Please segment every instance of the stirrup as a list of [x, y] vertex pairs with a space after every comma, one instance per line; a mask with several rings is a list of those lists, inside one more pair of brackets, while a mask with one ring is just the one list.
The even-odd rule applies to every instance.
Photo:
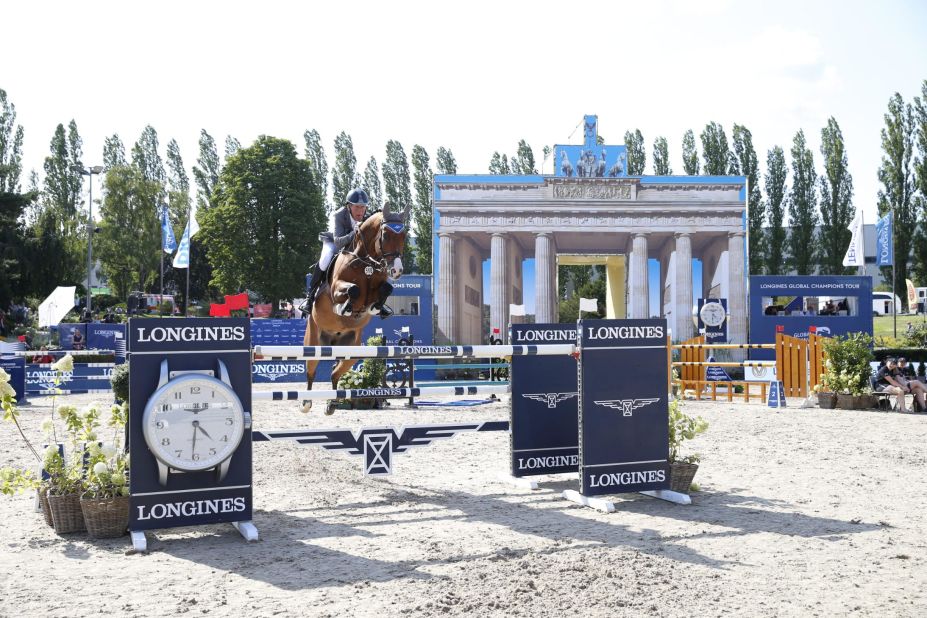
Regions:
[[384, 304], [379, 308], [379, 312], [378, 314], [381, 319], [385, 319], [393, 315], [394, 312], [388, 305]]

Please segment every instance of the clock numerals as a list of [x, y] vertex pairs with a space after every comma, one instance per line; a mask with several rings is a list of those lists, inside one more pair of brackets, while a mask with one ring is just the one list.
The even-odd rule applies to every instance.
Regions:
[[194, 452], [192, 455], [192, 460], [194, 461], [198, 461], [200, 460], [200, 456], [199, 454]]
[[210, 448], [209, 451], [209, 455], [211, 456], [215, 456], [217, 451], [216, 450], [215, 448]]
[[181, 391], [178, 391], [174, 392], [174, 399], [176, 400], [180, 400], [183, 398], [183, 394]]
[[164, 446], [169, 446], [170, 444], [170, 439], [166, 437], [164, 438], [162, 438], [161, 444]]
[[234, 423], [233, 418], [229, 417], [228, 416], [225, 420], [225, 424], [228, 425], [233, 425]]
[[164, 421], [156, 421], [155, 425], [157, 429], [162, 429], [166, 426], [165, 425]]
[[227, 435], [223, 435], [221, 439], [220, 437], [220, 441], [227, 442], [228, 442], [228, 437]]
[[175, 450], [176, 456], [176, 457], [180, 458], [182, 454], [182, 450]]
[[200, 394], [201, 390], [201, 387], [197, 386], [191, 386], [190, 389], [190, 393], [196, 395], [196, 394]]

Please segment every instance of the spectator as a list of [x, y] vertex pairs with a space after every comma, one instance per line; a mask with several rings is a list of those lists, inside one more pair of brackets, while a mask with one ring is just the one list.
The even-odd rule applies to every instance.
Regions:
[[897, 368], [897, 363], [895, 358], [887, 358], [885, 366], [880, 368], [876, 376], [876, 391], [883, 392], [896, 396], [896, 407], [900, 413], [909, 413], [905, 401], [905, 395], [908, 391], [907, 387], [901, 385], [897, 378], [896, 372]]
[[72, 349], [77, 350], [84, 350], [84, 338], [79, 328], [72, 328]]
[[32, 363], [39, 364], [50, 364], [55, 362], [53, 356], [47, 353], [47, 347], [43, 345], [39, 349], [40, 354], [33, 357], [32, 359]]
[[919, 412], [924, 411], [927, 407], [927, 386], [918, 380], [914, 369], [910, 366], [905, 358], [899, 357], [896, 372], [896, 381], [905, 388], [913, 395], [912, 407], [914, 412]]

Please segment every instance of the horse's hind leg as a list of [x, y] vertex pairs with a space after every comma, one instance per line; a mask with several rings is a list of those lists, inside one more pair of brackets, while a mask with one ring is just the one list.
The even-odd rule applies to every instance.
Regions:
[[[318, 346], [320, 339], [318, 326], [314, 322], [311, 314], [307, 319], [307, 327], [303, 342], [304, 346]], [[311, 391], [314, 382], [314, 378], [319, 361], [317, 360], [306, 360], [306, 372], [307, 390]], [[312, 404], [312, 399], [306, 399], [302, 401], [301, 411], [305, 413], [311, 412]]]

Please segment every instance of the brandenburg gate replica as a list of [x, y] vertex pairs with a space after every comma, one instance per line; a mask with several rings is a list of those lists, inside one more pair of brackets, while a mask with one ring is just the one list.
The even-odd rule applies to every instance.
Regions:
[[[609, 318], [666, 317], [674, 341], [685, 340], [697, 334], [692, 311], [699, 298], [726, 298], [729, 342], [746, 343], [746, 275], [745, 238], [746, 179], [741, 176], [627, 176], [627, 147], [597, 144], [597, 116], [585, 116], [584, 145], [554, 146], [555, 175], [436, 175], [434, 183], [434, 253], [437, 324], [436, 341], [477, 345], [490, 334], [483, 321], [483, 304], [489, 304], [489, 325], [505, 339], [510, 321], [510, 304], [520, 305], [533, 294], [536, 323], [558, 323], [557, 265], [604, 265], [607, 279], [606, 312]], [[523, 261], [534, 258], [534, 289], [524, 289]], [[483, 260], [490, 259], [489, 290], [483, 287]], [[693, 281], [693, 260], [701, 261], [701, 281]], [[650, 301], [653, 282], [660, 287], [656, 306]]]

